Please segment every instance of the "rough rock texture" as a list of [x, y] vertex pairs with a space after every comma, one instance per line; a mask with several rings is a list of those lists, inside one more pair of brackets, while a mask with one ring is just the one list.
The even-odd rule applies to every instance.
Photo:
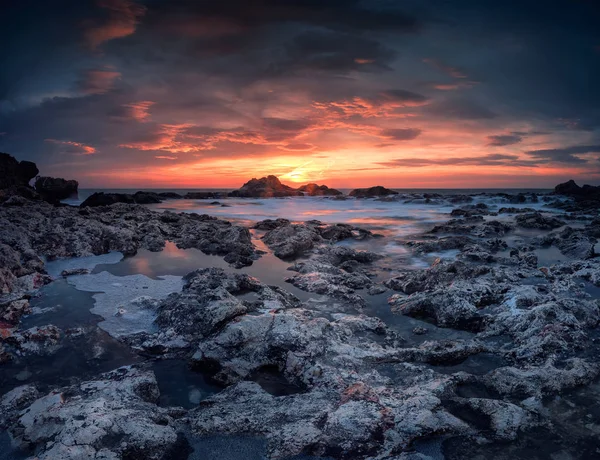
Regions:
[[[40, 460], [61, 459], [130, 459], [139, 458], [150, 459], [185, 458], [191, 449], [185, 440], [178, 432], [174, 415], [178, 415], [176, 411], [165, 410], [155, 406], [160, 394], [153, 373], [133, 367], [124, 367], [102, 375], [98, 379], [55, 391], [36, 400], [24, 410], [13, 412], [9, 426], [10, 432], [17, 445], [35, 452], [35, 458]], [[32, 399], [27, 395], [20, 397], [12, 397], [5, 403], [6, 395], [1, 402], [17, 409], [23, 406], [22, 401]], [[20, 394], [27, 391], [21, 388]]]
[[18, 186], [27, 186], [29, 183], [39, 172], [35, 163], [27, 161], [22, 161], [20, 162], [10, 155], [6, 153], [0, 153], [0, 189], [5, 189]]
[[34, 163], [27, 161], [18, 161], [9, 154], [0, 152], [0, 202], [4, 202], [14, 196], [24, 197], [28, 199], [39, 199], [39, 195], [35, 191], [28, 183], [40, 172]]
[[551, 233], [535, 239], [534, 243], [543, 246], [554, 245], [564, 254], [574, 259], [580, 259], [584, 260], [592, 258], [596, 256], [594, 248], [598, 241], [597, 239], [593, 237], [584, 229], [576, 229], [568, 226], [560, 232]]
[[43, 177], [37, 177], [35, 184], [35, 189], [42, 197], [45, 200], [52, 203], [56, 203], [62, 200], [75, 196], [77, 196], [79, 183], [75, 180], [66, 180], [61, 178]]
[[284, 280], [305, 291], [325, 295], [345, 301], [344, 306], [345, 311], [359, 310], [366, 305], [365, 299], [354, 291], [364, 289], [371, 289], [377, 287], [372, 280], [374, 276], [369, 270], [369, 264], [383, 257], [369, 251], [357, 251], [348, 247], [338, 246], [327, 246], [320, 249], [318, 256], [304, 262], [298, 262], [287, 269], [298, 273]]
[[281, 183], [276, 176], [271, 175], [260, 179], [254, 178], [247, 182], [239, 189], [230, 193], [228, 195], [232, 197], [253, 198], [265, 198], [278, 197], [301, 196], [305, 195], [302, 192]]
[[340, 191], [335, 189], [330, 188], [325, 185], [320, 185], [313, 183], [309, 183], [311, 184], [304, 185], [298, 188], [298, 191], [302, 192], [309, 196], [340, 196], [344, 194]]
[[[71, 207], [55, 207], [43, 202], [29, 202], [22, 207], [0, 207], [0, 292], [7, 294], [15, 290], [28, 291], [28, 286], [41, 285], [46, 281], [38, 277], [45, 272], [41, 256], [51, 259], [96, 255], [118, 250], [126, 254], [134, 254], [140, 247], [159, 252], [163, 248], [166, 240], [174, 241], [181, 248], [197, 248], [208, 254], [223, 255], [228, 263], [237, 267], [251, 264], [256, 255], [249, 231], [245, 228], [205, 215], [166, 212], [157, 213], [143, 207], [120, 204], [104, 207], [79, 209]], [[5, 302], [0, 297], [0, 306]]]
[[275, 256], [284, 259], [291, 259], [303, 255], [320, 243], [325, 242], [335, 242], [347, 239], [353, 239], [360, 240], [374, 236], [371, 232], [363, 229], [346, 224], [340, 224], [326, 225], [318, 221], [310, 221], [303, 224], [291, 224], [287, 219], [278, 219], [274, 221], [270, 220], [262, 221], [256, 224], [255, 228], [269, 230], [262, 238], [266, 245], [274, 251]]
[[516, 216], [516, 222], [519, 227], [534, 229], [547, 230], [551, 230], [566, 225], [563, 221], [555, 217], [551, 216], [546, 216], [541, 213], [537, 212], [529, 213], [520, 214]]
[[89, 196], [79, 207], [89, 207], [106, 206], [117, 203], [138, 204], [146, 204], [161, 203], [164, 197], [163, 197], [157, 193], [139, 191], [134, 194], [114, 193], [97, 192]]
[[359, 198], [382, 197], [393, 195], [397, 195], [399, 193], [381, 186], [376, 186], [368, 188], [360, 188], [352, 190], [348, 195]]

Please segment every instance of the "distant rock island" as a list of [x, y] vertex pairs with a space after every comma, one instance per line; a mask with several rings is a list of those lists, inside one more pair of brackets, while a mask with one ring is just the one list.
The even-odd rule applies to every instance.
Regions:
[[381, 186], [375, 186], [368, 188], [360, 188], [352, 190], [348, 195], [360, 198], [381, 197], [383, 196], [396, 195], [399, 193]]

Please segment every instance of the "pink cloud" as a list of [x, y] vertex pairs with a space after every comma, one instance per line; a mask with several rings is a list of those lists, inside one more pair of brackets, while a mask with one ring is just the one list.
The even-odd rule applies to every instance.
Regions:
[[86, 40], [91, 48], [95, 49], [104, 42], [132, 35], [135, 31], [140, 18], [145, 14], [146, 8], [130, 0], [98, 0], [98, 6], [108, 11], [109, 17], [105, 23], [91, 26], [85, 33]]
[[61, 153], [66, 153], [78, 155], [91, 155], [97, 153], [96, 148], [85, 144], [73, 141], [52, 139], [45, 139], [45, 143], [46, 142], [57, 145]]

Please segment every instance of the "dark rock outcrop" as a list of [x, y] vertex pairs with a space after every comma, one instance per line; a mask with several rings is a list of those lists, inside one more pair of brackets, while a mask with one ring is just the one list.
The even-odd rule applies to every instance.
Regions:
[[568, 196], [576, 200], [577, 209], [597, 209], [600, 205], [600, 186], [585, 185], [581, 187], [572, 180], [569, 180], [568, 182], [560, 184], [555, 187], [555, 194]]
[[42, 177], [37, 177], [35, 184], [35, 190], [41, 195], [44, 200], [52, 203], [56, 203], [62, 200], [75, 196], [77, 196], [79, 183], [75, 180], [66, 180], [62, 178]]
[[40, 172], [34, 163], [27, 161], [18, 161], [13, 157], [6, 153], [0, 153], [0, 202], [3, 202], [16, 195], [28, 199], [34, 199], [36, 200], [40, 198], [36, 191], [28, 183]]
[[153, 204], [162, 202], [164, 198], [160, 194], [153, 192], [138, 191], [134, 194], [114, 193], [97, 192], [88, 197], [79, 207], [88, 207], [107, 206], [115, 203], [138, 204]]
[[396, 195], [399, 193], [392, 190], [386, 188], [382, 186], [376, 186], [368, 188], [360, 188], [352, 190], [348, 195], [359, 198], [382, 197], [392, 195]]
[[338, 190], [330, 188], [325, 185], [320, 185], [313, 183], [309, 183], [298, 188], [299, 192], [303, 192], [309, 196], [340, 196], [344, 194]]
[[254, 178], [246, 183], [239, 189], [229, 193], [230, 197], [257, 198], [285, 197], [294, 196], [304, 196], [302, 192], [281, 183], [279, 179], [276, 176], [271, 175], [258, 179]]
[[222, 198], [223, 194], [218, 192], [190, 192], [183, 196], [184, 200], [185, 199], [203, 200], [206, 199], [215, 199]]
[[0, 189], [6, 189], [11, 187], [24, 186], [28, 186], [30, 181], [40, 172], [34, 162], [24, 161], [20, 162], [10, 155], [6, 153], [0, 153]]
[[121, 203], [134, 204], [135, 202], [133, 195], [128, 194], [114, 193], [96, 192], [90, 196], [82, 203], [81, 203], [80, 207], [89, 207], [106, 206], [117, 203]]

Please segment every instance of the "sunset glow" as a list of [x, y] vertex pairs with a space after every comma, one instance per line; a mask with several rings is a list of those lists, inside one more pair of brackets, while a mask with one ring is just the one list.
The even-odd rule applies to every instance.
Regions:
[[[297, 8], [274, 0], [262, 1], [255, 11], [240, 2], [224, 2], [221, 7], [187, 1], [172, 9], [164, 2], [138, 2], [131, 0], [97, 0], [81, 6], [52, 26], [71, 37], [48, 50], [42, 44], [37, 50], [12, 49], [14, 56], [26, 51], [43, 67], [33, 72], [16, 58], [8, 68], [25, 76], [6, 88], [0, 96], [0, 150], [36, 160], [47, 174], [77, 178], [83, 187], [238, 187], [250, 178], [274, 174], [291, 183], [317, 182], [344, 188], [379, 183], [391, 187], [547, 187], [568, 177], [595, 184], [600, 180], [600, 150], [598, 92], [592, 82], [600, 67], [598, 31], [583, 24], [566, 24], [579, 40], [551, 62], [540, 62], [538, 40], [550, 50], [563, 50], [553, 35], [532, 36], [526, 22], [535, 5], [521, 5], [522, 24], [514, 24], [509, 38], [500, 17], [511, 18], [510, 4], [495, 17], [475, 3], [455, 6], [433, 0], [424, 3], [422, 12], [412, 14], [390, 4], [375, 10], [351, 0], [333, 19], [316, 3], [300, 2]], [[430, 11], [453, 18], [449, 23], [431, 21]], [[26, 12], [14, 6], [15, 25]], [[558, 18], [550, 14], [542, 19], [552, 25]], [[23, 37], [33, 32], [24, 28], [16, 34]], [[479, 22], [488, 24], [484, 33], [478, 29]], [[569, 68], [589, 77], [579, 79]], [[583, 13], [586, 5], [571, 5]], [[379, 18], [371, 24], [364, 17]]]

